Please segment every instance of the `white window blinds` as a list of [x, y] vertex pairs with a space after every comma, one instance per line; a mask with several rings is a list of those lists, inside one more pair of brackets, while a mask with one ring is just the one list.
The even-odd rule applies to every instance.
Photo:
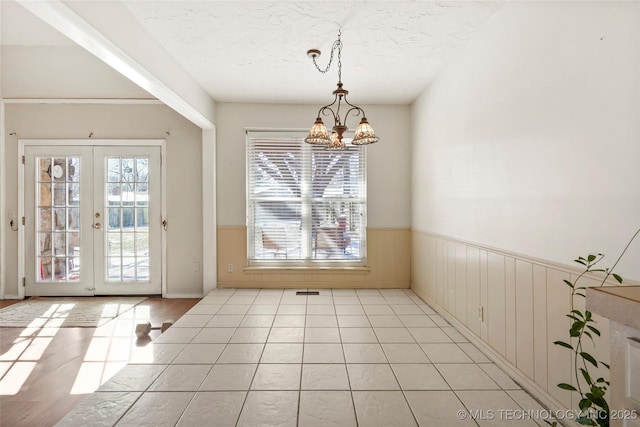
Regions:
[[282, 263], [289, 264], [320, 263], [352, 263], [360, 265], [365, 261], [366, 207], [366, 175], [364, 151], [355, 147], [340, 151], [330, 151], [304, 143], [302, 134], [264, 133], [247, 132], [247, 204], [248, 256], [250, 263]]

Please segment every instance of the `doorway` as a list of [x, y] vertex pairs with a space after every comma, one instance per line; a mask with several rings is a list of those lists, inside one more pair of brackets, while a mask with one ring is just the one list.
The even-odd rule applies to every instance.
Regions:
[[25, 296], [73, 296], [162, 294], [162, 205], [161, 146], [28, 145], [24, 148], [25, 286]]

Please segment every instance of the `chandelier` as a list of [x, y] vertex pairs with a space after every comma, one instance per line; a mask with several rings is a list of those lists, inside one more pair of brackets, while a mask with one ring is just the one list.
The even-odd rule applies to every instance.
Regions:
[[[320, 108], [318, 115], [305, 141], [310, 144], [323, 145], [330, 150], [342, 150], [346, 148], [343, 138], [344, 134], [347, 130], [346, 121], [349, 115], [362, 117], [355, 131], [354, 137], [351, 143], [357, 146], [370, 144], [380, 141], [366, 118], [364, 110], [357, 106], [347, 101], [348, 90], [344, 89], [341, 79], [341, 53], [343, 45], [341, 41], [341, 31], [338, 31], [338, 38], [333, 44], [328, 65], [324, 70], [319, 67], [316, 60], [322, 53], [316, 49], [307, 50], [307, 54], [312, 60], [317, 69], [322, 73], [328, 72], [333, 60], [334, 52], [338, 50], [338, 80], [337, 87], [333, 92], [334, 97], [333, 102]], [[322, 115], [329, 116], [333, 119], [333, 125], [331, 135], [322, 121]], [[341, 109], [347, 110], [342, 117]]]

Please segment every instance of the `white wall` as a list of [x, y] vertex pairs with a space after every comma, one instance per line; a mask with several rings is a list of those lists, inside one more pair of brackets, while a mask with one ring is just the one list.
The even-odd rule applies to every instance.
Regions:
[[110, 98], [153, 98], [150, 94], [133, 83], [84, 49], [78, 46], [2, 46], [2, 80], [0, 81], [5, 98]]
[[[575, 257], [592, 252], [604, 252], [610, 266], [640, 224], [640, 16], [640, 3], [636, 2], [511, 2], [488, 23], [456, 58], [441, 71], [438, 77], [413, 105], [412, 228], [418, 230], [569, 265]], [[617, 270], [624, 277], [640, 281], [640, 238], [634, 244]]]
[[[292, 129], [309, 129], [316, 117], [319, 105], [252, 104], [230, 103], [216, 103], [217, 142], [217, 220], [219, 226], [245, 225], [246, 213], [246, 150], [245, 127]], [[368, 167], [368, 227], [408, 228], [410, 224], [410, 137], [411, 127], [409, 106], [399, 105], [380, 106], [376, 105], [363, 105], [370, 123], [382, 140], [375, 144], [366, 146]], [[347, 122], [353, 129], [357, 124], [357, 117], [355, 122]]]
[[[3, 195], [7, 211], [18, 210], [18, 197], [17, 190], [18, 170], [17, 159], [18, 139], [85, 139], [92, 131], [94, 139], [167, 139], [166, 177], [167, 215], [169, 226], [167, 233], [167, 291], [169, 296], [202, 296], [202, 271], [194, 271], [194, 262], [202, 263], [202, 133], [200, 129], [164, 105], [25, 104], [8, 104], [6, 108], [6, 124], [8, 132], [17, 133], [6, 138], [6, 161], [2, 166], [6, 181], [6, 191]], [[17, 295], [17, 232], [11, 232], [6, 237], [6, 295]]]

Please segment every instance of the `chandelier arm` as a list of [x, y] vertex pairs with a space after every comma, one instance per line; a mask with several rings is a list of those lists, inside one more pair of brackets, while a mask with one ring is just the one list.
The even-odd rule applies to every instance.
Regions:
[[339, 94], [335, 94], [334, 96], [334, 100], [330, 103], [320, 108], [318, 112], [318, 118], [322, 115], [326, 116], [330, 115], [325, 110], [329, 110], [334, 120], [335, 121], [338, 116], [337, 116], [335, 111], [330, 107], [334, 106], [334, 104], [338, 103], [338, 108], [340, 102], [338, 98], [339, 98]]
[[345, 115], [345, 124], [346, 122], [347, 118], [354, 110], [357, 111], [351, 115], [355, 117], [362, 115], [362, 117], [365, 117], [365, 113], [364, 110], [359, 107], [349, 104], [352, 108], [349, 109]]
[[353, 104], [349, 102], [347, 98], [347, 94], [346, 93], [343, 97], [344, 103], [353, 108], [350, 109], [356, 109], [361, 110], [364, 114], [364, 110], [356, 105]]
[[[331, 115], [332, 119], [333, 117], [334, 122], [338, 123], [339, 117], [340, 116], [337, 116], [335, 111], [330, 107], [334, 104], [333, 103], [321, 108], [318, 115], [319, 118], [322, 113], [322, 115], [327, 116]], [[330, 113], [326, 112], [329, 111]]]

